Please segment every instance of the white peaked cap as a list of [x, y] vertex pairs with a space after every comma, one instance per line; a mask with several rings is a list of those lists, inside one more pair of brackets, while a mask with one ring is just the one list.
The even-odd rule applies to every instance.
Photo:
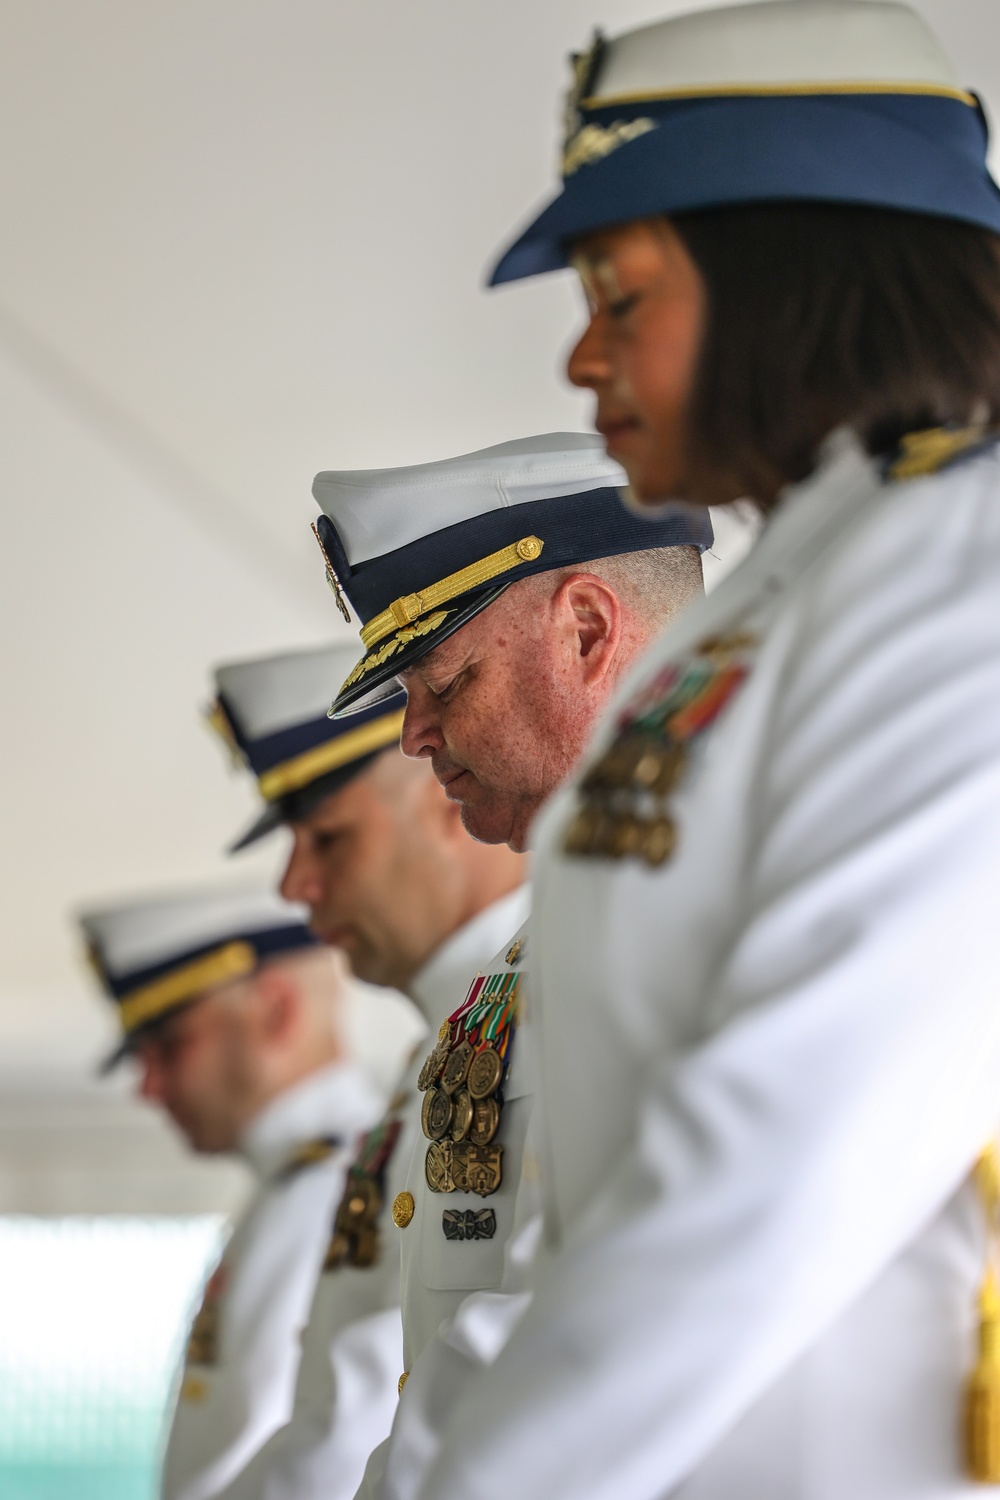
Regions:
[[325, 646], [229, 663], [216, 667], [214, 675], [217, 689], [238, 721], [243, 737], [254, 740], [327, 715], [332, 693], [351, 669], [357, 656], [356, 646], [352, 643]]
[[112, 981], [120, 982], [133, 974], [189, 959], [191, 954], [234, 939], [306, 924], [308, 915], [305, 907], [287, 902], [271, 889], [252, 887], [201, 890], [82, 910], [78, 923], [100, 958], [102, 967]]
[[628, 482], [622, 468], [607, 456], [603, 440], [595, 434], [555, 433], [515, 440], [447, 460], [391, 469], [322, 472], [316, 476], [312, 491], [322, 510], [335, 524], [351, 567], [398, 549], [441, 529], [508, 507], [565, 496], [600, 487], [620, 488]]
[[917, 84], [958, 90], [957, 74], [924, 19], [906, 6], [865, 0], [772, 0], [768, 3], [711, 9], [670, 17], [609, 40], [596, 86], [587, 103], [591, 108], [636, 95], [647, 97], [748, 88], [814, 85]]

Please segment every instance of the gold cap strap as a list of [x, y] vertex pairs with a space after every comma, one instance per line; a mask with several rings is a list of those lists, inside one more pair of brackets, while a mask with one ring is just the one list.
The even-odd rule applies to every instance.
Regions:
[[257, 967], [257, 954], [249, 942], [239, 940], [230, 942], [125, 995], [119, 1002], [121, 1020], [125, 1033], [129, 1034], [181, 1004], [214, 987], [245, 976]]
[[998, 1236], [1000, 1229], [1000, 1163], [994, 1143], [989, 1143], [975, 1165], [973, 1178], [980, 1201], [986, 1230], [986, 1265], [978, 1296], [978, 1359], [966, 1385], [963, 1416], [965, 1470], [974, 1481], [992, 1485], [1000, 1483], [1000, 1289], [997, 1278]]
[[237, 741], [232, 724], [220, 700], [216, 700], [204, 710], [204, 718], [209, 728], [218, 736], [225, 746], [231, 758], [232, 764], [237, 768], [242, 768], [245, 762], [245, 757]]
[[258, 787], [265, 800], [274, 801], [355, 760], [389, 745], [399, 739], [405, 710], [396, 710], [391, 713], [362, 725], [270, 769], [259, 778]]
[[541, 554], [544, 542], [533, 534], [478, 561], [415, 593], [398, 598], [385, 610], [368, 622], [361, 630], [361, 639], [366, 649], [370, 649], [396, 629], [410, 625], [426, 612], [461, 595], [526, 562], [535, 561]]

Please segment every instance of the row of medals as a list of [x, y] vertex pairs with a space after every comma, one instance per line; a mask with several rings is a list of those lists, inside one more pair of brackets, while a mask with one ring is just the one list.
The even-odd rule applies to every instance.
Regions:
[[655, 868], [671, 858], [676, 842], [676, 828], [665, 802], [677, 785], [686, 764], [686, 747], [678, 741], [657, 739], [647, 733], [625, 731], [583, 778], [579, 788], [580, 804], [568, 828], [563, 850], [571, 856], [615, 859], [638, 858]]
[[431, 1143], [425, 1157], [425, 1178], [432, 1192], [445, 1193], [456, 1191], [471, 1192], [485, 1198], [498, 1190], [501, 1183], [503, 1146], [495, 1142], [503, 1108], [499, 1092], [505, 1066], [499, 1053], [489, 1044], [477, 1051], [466, 1038], [452, 1046], [450, 1025], [444, 1023], [437, 1045], [423, 1065], [417, 1086], [424, 1094], [421, 1115], [422, 1130]]

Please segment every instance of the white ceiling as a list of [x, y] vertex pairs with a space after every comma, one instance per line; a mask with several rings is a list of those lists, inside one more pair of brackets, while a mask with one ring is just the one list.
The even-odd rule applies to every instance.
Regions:
[[[0, 786], [0, 1046], [7, 1064], [77, 1066], [97, 1048], [104, 1017], [80, 972], [66, 910], [79, 900], [225, 871], [220, 848], [253, 808], [249, 789], [230, 777], [196, 714], [212, 660], [319, 640], [338, 627], [308, 529], [315, 470], [424, 461], [534, 431], [586, 425], [586, 405], [561, 382], [558, 364], [579, 314], [572, 286], [559, 276], [487, 295], [481, 275], [493, 252], [552, 182], [566, 54], [585, 41], [595, 20], [612, 32], [672, 8], [649, 0], [417, 0], [6, 0], [0, 11], [0, 462], [4, 544], [0, 550], [3, 741]], [[997, 0], [938, 0], [922, 5], [953, 48], [966, 80], [1000, 105]], [[274, 850], [251, 857], [251, 868], [272, 868]]]

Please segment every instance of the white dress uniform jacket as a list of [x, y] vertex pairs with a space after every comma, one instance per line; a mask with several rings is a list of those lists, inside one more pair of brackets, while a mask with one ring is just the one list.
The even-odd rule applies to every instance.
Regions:
[[[404, 1368], [400, 1314], [400, 1237], [390, 1220], [394, 1197], [404, 1187], [409, 1158], [420, 1129], [420, 1102], [415, 1082], [426, 1049], [420, 1045], [389, 1111], [402, 1117], [403, 1127], [387, 1167], [380, 1228], [381, 1248], [377, 1264], [368, 1268], [345, 1265], [319, 1275], [303, 1339], [302, 1357], [291, 1417], [225, 1493], [225, 1500], [351, 1500], [359, 1487], [368, 1457], [388, 1433], [397, 1407], [399, 1378]], [[504, 935], [515, 930], [526, 914], [529, 896], [525, 886], [487, 907], [443, 944], [415, 978], [410, 991], [435, 1036], [443, 1020], [462, 1002], [470, 978], [492, 955]], [[333, 1201], [324, 1228], [323, 1249], [329, 1241], [338, 1197]]]
[[[524, 1252], [511, 1246], [512, 1237], [533, 1246], [541, 1220], [536, 1195], [520, 1185], [531, 1101], [530, 1054], [525, 1046], [526, 991], [519, 983], [516, 1029], [503, 1086], [503, 1108], [496, 1140], [502, 1147], [502, 1180], [497, 1190], [485, 1196], [457, 1189], [443, 1193], [431, 1191], [424, 1165], [430, 1143], [422, 1131], [415, 1143], [406, 1180], [413, 1213], [402, 1229], [402, 1317], [407, 1375], [389, 1440], [373, 1453], [357, 1500], [407, 1500], [416, 1493], [440, 1445], [440, 1434], [471, 1375], [483, 1361], [493, 1359], [527, 1304], [523, 1273], [504, 1271], [509, 1250], [520, 1269]], [[489, 980], [523, 980], [528, 924], [526, 919], [480, 973]]]
[[590, 764], [609, 746], [631, 704], [656, 701], [679, 667], [705, 657], [711, 638], [744, 638], [747, 675], [699, 740], [669, 801], [678, 843], [668, 863], [570, 857], [562, 850], [580, 795], [572, 786], [550, 803], [539, 830], [529, 961], [548, 1243], [530, 1312], [454, 1413], [445, 1450], [422, 1491], [436, 1500], [657, 1500], [953, 1500], [983, 1492], [962, 1477], [961, 1388], [975, 1357], [975, 1294], [983, 1263], [983, 1231], [968, 1172], [1000, 1118], [1000, 515], [1000, 464], [993, 450], [932, 476], [888, 484], [847, 435], [836, 434], [817, 475], [787, 494], [749, 560], [663, 635], [625, 686], [599, 734]]
[[[204, 1500], [219, 1493], [290, 1414], [301, 1350], [300, 1338], [328, 1237], [331, 1212], [339, 1197], [354, 1140], [378, 1116], [383, 1102], [365, 1073], [353, 1066], [338, 1064], [319, 1071], [279, 1096], [252, 1122], [240, 1147], [260, 1183], [210, 1280], [192, 1334], [165, 1457], [163, 1492], [165, 1500]], [[307, 1146], [322, 1141], [338, 1143], [320, 1160], [310, 1161]]]

